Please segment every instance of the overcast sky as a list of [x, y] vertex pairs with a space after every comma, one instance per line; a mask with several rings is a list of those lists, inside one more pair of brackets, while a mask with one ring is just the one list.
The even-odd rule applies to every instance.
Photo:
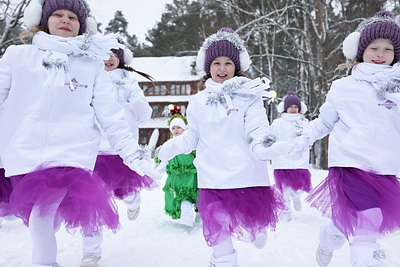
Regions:
[[166, 3], [172, 3], [174, 0], [101, 0], [87, 0], [97, 21], [103, 24], [101, 28], [103, 29], [107, 26], [109, 21], [113, 18], [117, 10], [121, 10], [125, 18], [128, 22], [128, 29], [131, 34], [135, 34], [138, 38], [139, 42], [144, 42], [147, 31], [155, 26], [155, 24], [161, 20], [161, 15], [165, 10]]

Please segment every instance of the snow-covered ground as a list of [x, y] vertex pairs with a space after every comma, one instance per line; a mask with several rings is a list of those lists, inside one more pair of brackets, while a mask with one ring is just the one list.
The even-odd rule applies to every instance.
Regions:
[[[202, 236], [201, 223], [197, 223], [191, 232], [185, 232], [177, 223], [172, 221], [163, 213], [163, 192], [160, 188], [142, 193], [142, 201], [140, 217], [133, 223], [126, 218], [126, 208], [122, 202], [118, 202], [121, 218], [121, 230], [115, 234], [109, 231], [105, 233], [102, 258], [98, 267], [207, 267], [212, 250], [205, 243]], [[327, 221], [319, 212], [303, 203], [303, 210], [299, 212], [293, 211], [293, 219], [289, 222], [280, 222], [275, 232], [270, 231], [266, 247], [258, 251], [252, 244], [234, 241], [234, 245], [239, 254], [238, 259], [240, 267], [259, 267], [263, 266], [276, 267], [310, 267], [317, 266], [315, 259], [315, 251], [318, 244], [319, 227]], [[28, 229], [18, 220], [4, 222], [0, 234], [0, 267], [21, 267], [30, 266], [31, 242]], [[63, 267], [78, 267], [81, 259], [81, 234], [69, 235], [62, 226], [57, 234], [58, 246], [58, 262]], [[385, 267], [400, 267], [400, 230], [380, 240], [382, 248], [386, 250], [387, 259]], [[349, 245], [347, 244], [339, 250], [335, 252], [330, 267], [344, 267], [349, 266]], [[317, 185], [326, 176], [327, 172], [322, 170], [311, 170], [313, 185]]]

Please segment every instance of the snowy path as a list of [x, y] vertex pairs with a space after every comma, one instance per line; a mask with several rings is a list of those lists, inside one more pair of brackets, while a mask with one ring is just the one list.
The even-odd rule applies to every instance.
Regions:
[[[163, 212], [163, 194], [160, 188], [152, 191], [142, 192], [142, 200], [141, 213], [138, 219], [132, 223], [126, 219], [126, 209], [122, 203], [118, 202], [120, 210], [122, 230], [114, 234], [109, 231], [105, 232], [102, 259], [99, 263], [99, 267], [207, 267], [210, 256], [212, 250], [206, 246], [201, 233], [201, 224], [197, 224], [192, 232], [188, 233], [183, 231], [176, 223], [171, 221]], [[294, 211], [292, 222], [280, 222], [275, 232], [269, 232], [269, 238], [266, 246], [263, 250], [258, 250], [250, 244], [234, 241], [234, 245], [239, 254], [238, 259], [241, 267], [310, 267], [317, 266], [314, 253], [318, 243], [319, 226], [328, 221], [315, 210], [303, 203], [303, 210], [299, 212]], [[0, 231], [0, 267], [20, 267], [29, 266], [31, 249], [31, 243], [28, 229], [18, 220], [4, 222], [3, 227]], [[79, 234], [69, 235], [62, 226], [57, 235], [59, 248], [58, 261], [63, 267], [78, 267], [81, 257], [81, 238]], [[400, 267], [400, 231], [384, 238], [380, 242], [387, 254], [386, 267]], [[349, 266], [349, 245], [347, 244], [342, 248], [335, 252], [330, 267], [344, 267]], [[326, 175], [326, 171], [312, 169], [313, 185], [317, 185]]]

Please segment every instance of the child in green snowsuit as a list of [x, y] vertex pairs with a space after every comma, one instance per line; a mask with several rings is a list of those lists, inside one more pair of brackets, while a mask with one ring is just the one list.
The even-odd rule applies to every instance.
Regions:
[[[174, 219], [180, 219], [180, 224], [186, 227], [193, 228], [195, 217], [195, 211], [197, 210], [196, 203], [198, 193], [197, 182], [197, 171], [193, 163], [195, 156], [195, 151], [189, 154], [180, 154], [171, 159], [168, 163], [160, 164], [160, 166], [166, 165], [166, 171], [168, 175], [163, 191], [165, 192], [165, 212]], [[174, 137], [182, 134], [186, 127], [187, 122], [185, 116], [178, 114], [174, 114], [169, 121], [169, 128], [173, 136]]]

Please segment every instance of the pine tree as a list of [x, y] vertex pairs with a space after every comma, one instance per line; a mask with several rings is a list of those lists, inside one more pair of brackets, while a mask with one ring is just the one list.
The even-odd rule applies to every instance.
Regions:
[[113, 33], [119, 33], [120, 37], [126, 46], [133, 52], [139, 47], [138, 41], [136, 35], [134, 34], [130, 35], [128, 31], [128, 23], [123, 14], [122, 11], [118, 10], [115, 13], [114, 18], [109, 22], [107, 27], [105, 28], [105, 32], [108, 33], [112, 32]]

